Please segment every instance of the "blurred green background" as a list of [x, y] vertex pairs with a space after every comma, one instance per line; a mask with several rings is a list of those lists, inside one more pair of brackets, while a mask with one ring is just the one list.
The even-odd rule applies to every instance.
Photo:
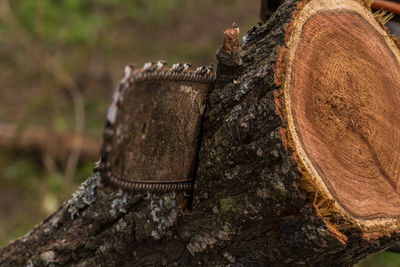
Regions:
[[[215, 52], [222, 42], [222, 31], [230, 26], [234, 20], [238, 23], [243, 34], [259, 21], [259, 1], [229, 0], [200, 0], [196, 1], [174, 0], [137, 0], [127, 1], [105, 0], [0, 0], [0, 140], [0, 184], [0, 246], [24, 234], [51, 213], [77, 189], [78, 185], [90, 175], [93, 164], [97, 159], [105, 115], [114, 88], [122, 76], [125, 64], [132, 63], [139, 67], [147, 61], [165, 60], [171, 65], [177, 62], [190, 62], [195, 66], [215, 63]], [[400, 266], [400, 255], [391, 253], [384, 253], [362, 262], [359, 266]], [[76, 142], [77, 149], [65, 152], [65, 146], [72, 137], [85, 135], [89, 141]], [[53, 135], [62, 136], [57, 142], [48, 137]]]

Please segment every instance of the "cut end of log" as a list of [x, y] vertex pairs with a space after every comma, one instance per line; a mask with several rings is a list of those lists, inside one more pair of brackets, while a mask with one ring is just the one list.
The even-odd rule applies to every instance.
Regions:
[[310, 199], [315, 203], [323, 217], [330, 218], [337, 224], [338, 219], [345, 218], [342, 227], [350, 222], [379, 232], [380, 226], [392, 224], [395, 229], [400, 223], [400, 53], [397, 46], [382, 25], [369, 10], [370, 1], [326, 0], [312, 0], [304, 2], [295, 14], [286, 39], [287, 45], [281, 52], [282, 60], [278, 60], [277, 84], [284, 88], [281, 97], [282, 103], [280, 113], [285, 115], [288, 142], [301, 169], [303, 176], [302, 186], [309, 194]]

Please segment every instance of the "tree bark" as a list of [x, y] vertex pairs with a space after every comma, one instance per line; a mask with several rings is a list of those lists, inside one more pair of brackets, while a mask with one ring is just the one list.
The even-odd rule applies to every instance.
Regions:
[[[312, 266], [351, 265], [370, 254], [385, 250], [399, 239], [399, 215], [397, 189], [399, 155], [398, 151], [398, 112], [391, 107], [399, 104], [398, 87], [394, 78], [399, 67], [386, 69], [384, 65], [398, 64], [398, 47], [368, 10], [368, 1], [348, 0], [315, 0], [303, 1], [287, 0], [265, 25], [253, 28], [246, 34], [240, 54], [218, 50], [217, 80], [208, 97], [202, 128], [202, 137], [191, 213], [181, 212], [175, 195], [167, 192], [157, 199], [146, 199], [139, 195], [123, 197], [97, 186], [99, 175], [98, 171], [54, 214], [23, 237], [0, 249], [0, 265], [9, 266], [222, 266], [288, 266], [297, 265]], [[377, 51], [391, 51], [386, 54], [362, 54], [370, 43], [378, 46]], [[331, 139], [339, 126], [352, 142]], [[359, 189], [351, 191], [346, 179], [339, 177], [351, 177]], [[332, 114], [341, 115], [346, 124], [334, 124]], [[338, 92], [343, 93], [340, 103], [329, 97]], [[380, 64], [371, 75], [368, 62]], [[391, 161], [381, 152], [387, 148], [393, 156]], [[334, 113], [338, 104], [343, 104], [342, 112]], [[332, 155], [344, 155], [339, 164]], [[376, 117], [363, 107], [369, 104]], [[364, 40], [366, 32], [376, 37]], [[324, 151], [328, 162], [320, 155], [319, 151]], [[362, 172], [369, 167], [377, 172]], [[356, 172], [361, 172], [360, 177], [353, 177]], [[344, 173], [346, 165], [350, 174]], [[372, 209], [364, 208], [366, 202]], [[349, 47], [355, 50], [347, 54]], [[343, 79], [341, 73], [349, 74]], [[387, 113], [393, 115], [387, 120]], [[329, 140], [318, 144], [319, 140]]]

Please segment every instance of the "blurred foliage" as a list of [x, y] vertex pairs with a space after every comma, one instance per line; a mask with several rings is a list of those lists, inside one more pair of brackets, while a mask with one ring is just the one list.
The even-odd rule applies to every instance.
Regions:
[[[0, 0], [0, 122], [12, 122], [17, 124], [21, 131], [30, 125], [43, 125], [59, 131], [73, 130], [77, 133], [89, 133], [100, 136], [104, 125], [104, 116], [113, 88], [121, 77], [124, 65], [132, 62], [139, 65], [147, 61], [166, 60], [170, 63], [189, 61], [195, 65], [206, 64], [215, 61], [215, 52], [222, 40], [222, 31], [236, 21], [240, 26], [243, 33], [258, 21], [259, 1], [225, 0], [221, 1], [207, 0], [192, 1], [178, 0], [136, 0], [128, 1], [106, 0]], [[16, 151], [10, 148], [0, 151], [0, 246], [26, 233], [31, 227], [53, 212], [90, 174], [95, 159], [86, 162], [81, 160], [68, 166], [69, 159], [55, 159], [48, 156]], [[384, 253], [362, 262], [357, 266], [400, 266], [400, 255], [389, 253]], [[72, 180], [66, 178], [67, 166], [74, 167]]]
[[355, 267], [396, 267], [400, 266], [400, 254], [398, 253], [388, 252], [384, 252], [379, 254], [370, 256], [366, 259], [355, 265]]
[[105, 0], [40, 0], [20, 0], [10, 2], [11, 6], [22, 25], [30, 34], [40, 37], [48, 45], [81, 45], [95, 41], [95, 37], [102, 30], [119, 20], [130, 19], [141, 23], [154, 25], [165, 20], [173, 9], [177, 6], [178, 0], [143, 0], [127, 1]]

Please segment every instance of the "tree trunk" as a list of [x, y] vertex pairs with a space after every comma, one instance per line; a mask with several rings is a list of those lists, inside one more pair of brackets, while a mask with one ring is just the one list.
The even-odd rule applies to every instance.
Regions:
[[208, 97], [201, 133], [202, 138], [194, 187], [192, 213], [182, 212], [173, 194], [165, 193], [158, 199], [130, 195], [126, 199], [96, 186], [99, 175], [98, 171], [54, 214], [23, 237], [0, 249], [0, 265], [19, 266], [73, 265], [78, 266], [223, 266], [270, 266], [300, 265], [311, 266], [350, 265], [371, 254], [384, 250], [395, 243], [399, 237], [400, 200], [397, 182], [400, 176], [400, 124], [398, 108], [400, 101], [398, 64], [400, 55], [397, 45], [381, 25], [382, 17], [375, 17], [369, 12], [368, 1], [354, 0], [289, 0], [284, 3], [265, 25], [252, 29], [246, 34], [239, 60], [236, 52], [218, 51], [217, 81]]

